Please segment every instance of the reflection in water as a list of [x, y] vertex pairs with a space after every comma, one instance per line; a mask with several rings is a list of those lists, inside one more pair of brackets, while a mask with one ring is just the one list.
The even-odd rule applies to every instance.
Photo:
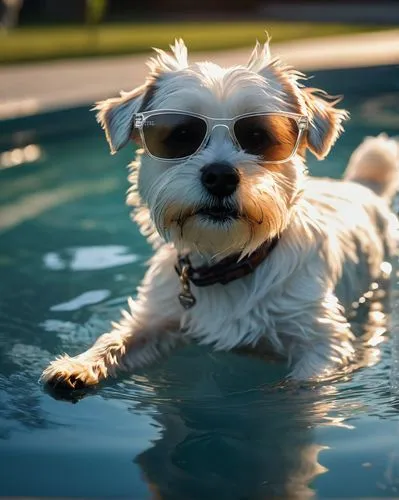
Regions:
[[[135, 458], [135, 462], [139, 464], [155, 498], [183, 500], [188, 498], [192, 499], [247, 498], [251, 499], [277, 497], [286, 498], [308, 498], [314, 495], [309, 485], [314, 478], [327, 470], [318, 461], [319, 452], [325, 448], [315, 442], [312, 428], [329, 409], [329, 404], [321, 401], [324, 397], [321, 391], [291, 394], [287, 391], [270, 392], [259, 387], [231, 395], [225, 386], [234, 387], [240, 376], [240, 362], [230, 359], [226, 364], [225, 371], [212, 381], [214, 386], [208, 390], [208, 398], [203, 397], [204, 378], [209, 378], [208, 369], [216, 369], [211, 365], [206, 367], [207, 362], [198, 363], [189, 382], [195, 384], [191, 399], [167, 399], [167, 393], [157, 387], [155, 396], [164, 400], [156, 405], [157, 412], [153, 417], [162, 428], [161, 435], [150, 448]], [[233, 374], [227, 368], [227, 363], [236, 367], [237, 373]], [[244, 376], [252, 378], [248, 369]]]
[[73, 271], [83, 271], [105, 269], [136, 262], [139, 258], [137, 255], [130, 253], [128, 248], [120, 245], [109, 245], [105, 246], [94, 246], [74, 248], [68, 248], [58, 252], [51, 252], [44, 255], [43, 261], [46, 268], [54, 271], [67, 269]]

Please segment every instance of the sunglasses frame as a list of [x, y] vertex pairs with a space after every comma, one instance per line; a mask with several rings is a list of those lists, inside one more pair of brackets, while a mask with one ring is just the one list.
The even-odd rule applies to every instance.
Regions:
[[[288, 161], [295, 155], [297, 151], [304, 133], [308, 127], [308, 118], [304, 115], [288, 112], [262, 112], [248, 113], [236, 116], [232, 118], [214, 118], [204, 115], [191, 112], [187, 112], [179, 110], [163, 109], [144, 112], [135, 114], [133, 120], [133, 128], [138, 129], [144, 149], [149, 156], [160, 161], [171, 162], [188, 159], [198, 153], [208, 141], [215, 128], [220, 126], [228, 129], [230, 137], [237, 148], [242, 151], [243, 150], [234, 132], [234, 126], [237, 121], [242, 118], [261, 116], [280, 116], [294, 119], [297, 123], [298, 129], [297, 139], [292, 152], [285, 160], [263, 160], [264, 163], [282, 164]], [[147, 120], [152, 116], [162, 114], [170, 114], [172, 113], [202, 119], [206, 125], [206, 132], [201, 143], [195, 151], [189, 155], [177, 158], [163, 158], [152, 154], [149, 150], [146, 143], [143, 129]]]

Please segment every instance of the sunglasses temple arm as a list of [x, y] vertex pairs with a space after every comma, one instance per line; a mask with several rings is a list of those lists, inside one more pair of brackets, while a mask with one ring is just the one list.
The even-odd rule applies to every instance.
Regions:
[[300, 145], [302, 139], [307, 129], [307, 120], [304, 121], [300, 120], [298, 124], [299, 131], [296, 143], [293, 151], [291, 155], [291, 157], [295, 155]]

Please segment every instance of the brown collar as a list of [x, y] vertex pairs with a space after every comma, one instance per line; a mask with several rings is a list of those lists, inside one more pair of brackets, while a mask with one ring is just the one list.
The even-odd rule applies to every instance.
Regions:
[[277, 237], [265, 242], [249, 256], [239, 261], [239, 254], [230, 256], [211, 266], [202, 266], [197, 268], [193, 268], [188, 256], [179, 256], [177, 264], [175, 268], [180, 278], [182, 289], [179, 299], [184, 308], [188, 309], [194, 306], [196, 301], [190, 290], [190, 282], [199, 287], [207, 286], [219, 283], [225, 285], [235, 280], [243, 277], [251, 273], [262, 263], [275, 247], [279, 238]]

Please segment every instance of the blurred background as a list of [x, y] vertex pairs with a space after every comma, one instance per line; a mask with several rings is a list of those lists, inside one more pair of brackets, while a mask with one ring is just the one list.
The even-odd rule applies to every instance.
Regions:
[[[260, 15], [289, 18], [296, 20], [311, 18], [315, 19], [326, 20], [327, 12], [330, 21], [351, 18], [358, 21], [377, 22], [391, 22], [395, 20], [382, 8], [380, 2], [365, 0], [338, 1], [334, 0], [309, 0], [305, 1], [295, 0], [204, 0], [200, 2], [189, 0], [150, 0], [141, 2], [137, 0], [70, 0], [63, 2], [56, 0], [2, 0], [3, 6], [3, 11], [9, 10], [14, 12], [9, 21], [11, 25], [19, 20], [20, 24], [45, 23], [83, 23], [92, 15], [88, 11], [95, 10], [98, 18], [106, 22], [134, 21], [146, 19], [175, 19], [176, 15], [181, 18], [193, 17], [202, 18], [213, 18], [217, 16], [256, 18]], [[384, 0], [383, 4], [394, 6], [398, 4], [397, 0]]]
[[338, 1], [334, 0], [270, 0], [148, 0], [144, 1], [134, 0], [0, 0], [0, 63], [10, 63], [63, 58], [146, 52], [151, 46], [165, 46], [176, 36], [185, 36], [193, 50], [221, 49], [252, 44], [255, 37], [261, 36], [267, 28], [272, 34], [274, 41], [375, 30], [399, 25], [399, 0], [385, 0], [378, 2], [363, 0]]
[[203, 0], [199, 1], [183, 0], [0, 0], [0, 119], [26, 115], [45, 110], [92, 102], [113, 95], [122, 88], [126, 90], [141, 83], [146, 74], [145, 59], [153, 46], [166, 49], [174, 39], [182, 36], [191, 52], [202, 52], [199, 56], [223, 64], [244, 63], [256, 39], [264, 41], [267, 33], [272, 37], [273, 54], [282, 56], [286, 62], [304, 71], [345, 67], [353, 67], [399, 63], [399, 0], [383, 0], [376, 2], [365, 0]]

